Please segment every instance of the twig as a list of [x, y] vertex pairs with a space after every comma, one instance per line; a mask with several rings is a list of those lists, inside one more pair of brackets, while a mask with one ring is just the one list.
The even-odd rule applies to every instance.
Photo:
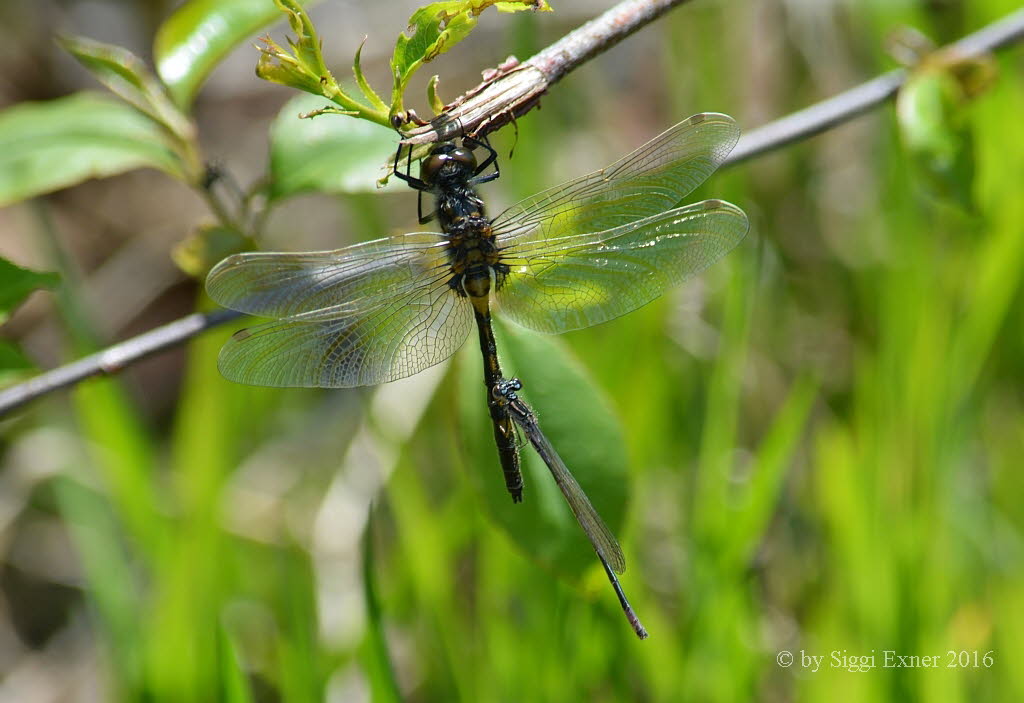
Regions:
[[[806, 138], [816, 135], [869, 110], [894, 97], [907, 78], [906, 69], [896, 69], [840, 94], [744, 134], [737, 145], [725, 161], [725, 165], [735, 164]], [[974, 57], [1019, 41], [1024, 35], [1024, 9], [1020, 9], [940, 50], [944, 54], [965, 57]]]
[[[226, 311], [207, 315], [194, 314], [69, 364], [44, 373], [35, 378], [0, 391], [0, 417], [38, 397], [95, 375], [112, 373], [151, 354], [184, 342], [203, 331], [237, 317], [237, 313]], [[857, 87], [751, 131], [744, 136], [724, 164], [732, 165], [809, 137], [831, 128], [881, 104], [893, 97], [906, 79], [906, 71], [899, 69], [882, 75]], [[977, 56], [1019, 41], [1024, 35], [1024, 9], [1020, 9], [941, 50], [955, 52], [965, 57]], [[534, 57], [555, 53], [555, 47], [562, 46], [568, 38], [593, 25], [596, 20], [569, 35]], [[581, 52], [577, 61], [563, 63], [563, 74], [593, 54]], [[674, 3], [666, 2], [646, 4], [661, 7], [658, 15]], [[628, 2], [615, 7], [632, 6], [644, 3]], [[609, 47], [609, 43], [592, 50], [596, 52]], [[466, 100], [465, 106], [477, 98]], [[641, 25], [636, 23], [630, 31]]]
[[722, 165], [732, 165], [820, 133], [878, 106], [894, 96], [906, 79], [906, 69], [896, 69], [842, 93], [743, 134], [736, 146]]
[[25, 382], [0, 390], [0, 417], [18, 408], [30, 401], [56, 390], [67, 387], [94, 376], [112, 374], [155, 353], [174, 347], [209, 329], [238, 318], [242, 314], [228, 309], [209, 313], [195, 313], [122, 342], [68, 364], [43, 373]]
[[415, 145], [434, 142], [459, 133], [484, 135], [507, 124], [536, 106], [548, 87], [594, 56], [607, 50], [645, 25], [688, 0], [624, 0], [599, 16], [566, 35], [556, 42], [520, 64], [513, 63], [509, 69], [500, 68], [482, 83], [452, 103], [444, 113], [429, 124], [408, 131], [402, 142]]

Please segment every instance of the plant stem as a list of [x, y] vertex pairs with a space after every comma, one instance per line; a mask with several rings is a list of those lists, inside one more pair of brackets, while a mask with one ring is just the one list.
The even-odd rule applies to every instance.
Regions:
[[509, 123], [539, 104], [539, 99], [551, 85], [591, 58], [609, 49], [636, 31], [687, 0], [624, 0], [599, 16], [579, 27], [525, 61], [506, 70], [499, 69], [496, 74], [454, 101], [446, 112], [427, 125], [415, 128], [406, 133], [404, 143], [416, 145], [450, 138], [454, 132], [484, 135]]

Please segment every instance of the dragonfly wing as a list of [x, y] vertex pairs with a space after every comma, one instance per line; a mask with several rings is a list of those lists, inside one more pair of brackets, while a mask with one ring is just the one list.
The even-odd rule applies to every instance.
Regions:
[[558, 333], [592, 326], [625, 314], [651, 301], [669, 287], [705, 269], [738, 244], [749, 230], [746, 215], [736, 206], [720, 200], [707, 201], [668, 211], [604, 232], [576, 235], [536, 242], [518, 242], [502, 253], [502, 262], [510, 265], [510, 271], [495, 296], [503, 313], [519, 324], [544, 333]]
[[218, 363], [221, 373], [230, 380], [254, 385], [338, 388], [377, 384], [404, 378], [447, 359], [463, 344], [472, 325], [470, 304], [452, 290], [445, 279], [439, 279], [431, 285], [415, 287], [405, 294], [390, 293], [385, 302], [374, 308], [328, 315], [312, 314], [294, 316], [239, 331], [222, 348]]
[[393, 298], [424, 285], [447, 272], [446, 239], [443, 235], [430, 233], [413, 233], [363, 243], [332, 251], [296, 253], [248, 252], [227, 257], [213, 268], [207, 278], [206, 287], [211, 298], [226, 307], [250, 314], [268, 317], [283, 318], [320, 311], [323, 316], [349, 317], [361, 310], [376, 310]]
[[609, 167], [541, 192], [510, 207], [495, 218], [492, 224], [501, 248], [523, 240], [536, 241], [561, 237], [582, 232], [600, 232], [668, 210], [699, 185], [718, 167], [734, 147], [739, 137], [739, 129], [730, 116], [714, 113], [701, 113], [681, 122]]

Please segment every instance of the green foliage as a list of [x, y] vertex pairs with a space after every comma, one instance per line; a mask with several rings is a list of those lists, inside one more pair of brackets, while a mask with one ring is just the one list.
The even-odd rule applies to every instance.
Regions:
[[[410, 79], [423, 64], [431, 61], [467, 37], [476, 26], [480, 14], [489, 6], [495, 6], [500, 12], [516, 12], [524, 10], [551, 11], [545, 0], [517, 0], [509, 2], [501, 2], [494, 0], [448, 0], [429, 4], [416, 10], [409, 19], [407, 32], [399, 34], [390, 63], [393, 76], [392, 97], [390, 112], [391, 116], [400, 115], [404, 112], [403, 98]], [[438, 100], [429, 100], [436, 111]]]
[[169, 136], [188, 144], [194, 137], [194, 125], [171, 101], [161, 84], [140, 59], [126, 49], [80, 37], [64, 37], [59, 40], [60, 45], [93, 74], [95, 78], [118, 96], [147, 116], [167, 131]]
[[253, 237], [240, 232], [237, 228], [218, 225], [200, 225], [193, 234], [178, 244], [170, 254], [179, 268], [184, 272], [201, 281], [214, 265], [231, 254], [256, 249], [256, 243]]
[[300, 120], [299, 116], [322, 105], [322, 100], [312, 96], [300, 95], [290, 100], [281, 110], [271, 128], [271, 179], [267, 195], [272, 199], [280, 199], [305, 191], [336, 193], [368, 192], [375, 190], [379, 168], [395, 150], [395, 136], [391, 130], [361, 121], [325, 118]]
[[35, 367], [15, 343], [5, 340], [0, 340], [0, 387], [13, 383], [28, 372], [35, 370]]
[[[14, 309], [35, 290], [56, 287], [61, 279], [57, 274], [46, 272], [38, 272], [20, 267], [0, 256], [0, 326], [6, 322]], [[16, 344], [8, 340], [0, 339], [0, 385], [12, 383], [27, 372], [34, 369], [33, 365]]]
[[326, 98], [341, 106], [341, 114], [348, 114], [373, 121], [385, 126], [390, 125], [385, 105], [369, 86], [362, 74], [359, 59], [361, 53], [357, 51], [353, 70], [366, 103], [361, 102], [344, 91], [324, 63], [321, 51], [321, 42], [311, 20], [302, 5], [295, 0], [273, 0], [287, 17], [291, 28], [297, 38], [289, 39], [291, 53], [268, 37], [263, 38], [264, 43], [256, 70], [258, 77]]
[[[291, 53], [268, 37], [263, 39], [265, 45], [257, 67], [257, 75], [264, 79], [327, 98], [342, 108], [334, 111], [372, 121], [385, 126], [405, 123], [404, 97], [409, 81], [418, 69], [466, 38], [476, 25], [478, 16], [488, 7], [493, 6], [502, 12], [518, 12], [524, 10], [551, 11], [545, 0], [451, 0], [431, 3], [415, 11], [409, 20], [407, 33], [399, 33], [390, 65], [393, 77], [390, 105], [386, 105], [365, 79], [360, 64], [361, 47], [356, 53], [353, 68], [354, 77], [363, 97], [363, 102], [346, 93], [323, 62], [320, 39], [310, 18], [298, 0], [273, 0], [287, 17], [296, 40], [289, 39]], [[428, 90], [428, 102], [437, 111], [442, 105], [436, 94], [436, 80], [432, 80]]]
[[0, 325], [5, 322], [14, 308], [18, 306], [31, 292], [41, 288], [52, 288], [59, 283], [59, 276], [53, 273], [32, 271], [18, 266], [0, 256]]
[[902, 136], [921, 178], [925, 190], [938, 200], [951, 200], [964, 209], [973, 209], [973, 178], [974, 174], [973, 139], [968, 118], [971, 103], [994, 81], [996, 70], [991, 58], [967, 60], [941, 54], [934, 54], [927, 57], [914, 69], [897, 97], [897, 113]]
[[279, 9], [268, 0], [187, 0], [161, 26], [155, 38], [154, 49], [158, 73], [179, 107], [186, 109], [190, 106], [203, 81], [230, 50], [257, 31], [280, 17]]
[[66, 187], [90, 178], [106, 177], [141, 167], [156, 168], [178, 178], [185, 178], [186, 168], [168, 140], [166, 133], [151, 120], [128, 105], [89, 93], [81, 93], [45, 102], [20, 104], [0, 113], [0, 206]]
[[[716, 176], [704, 191], [744, 205], [755, 224], [747, 241], [699, 280], [607, 325], [550, 339], [499, 328], [502, 366], [522, 379], [543, 428], [623, 545], [629, 566], [623, 583], [652, 638], [637, 643], [547, 471], [525, 446], [526, 503], [514, 506], [505, 491], [488, 424], [475, 339], [434, 387], [395, 386], [363, 392], [268, 390], [229, 384], [216, 373], [216, 354], [233, 329], [216, 330], [190, 344], [172, 420], [144, 417], [124, 379], [98, 379], [77, 387], [70, 403], [41, 404], [2, 426], [6, 478], [45, 462], [31, 441], [71, 438], [72, 447], [26, 511], [59, 521], [74, 547], [88, 618], [104, 698], [115, 700], [317, 700], [369, 689], [375, 700], [596, 701], [1014, 701], [1024, 699], [1024, 650], [1024, 518], [1022, 512], [1024, 260], [1024, 130], [1010, 117], [1024, 113], [1019, 57], [1008, 51], [987, 91], [975, 91], [960, 65], [920, 66], [896, 108]], [[0, 202], [7, 204], [89, 178], [145, 166], [186, 177], [154, 80], [132, 57], [113, 48], [76, 44], [80, 56], [127, 104], [84, 94], [0, 112]], [[603, 70], [568, 77], [520, 125], [514, 158], [511, 134], [496, 134], [504, 186], [523, 196], [554, 183], [560, 160], [621, 154], [601, 140], [635, 144], [666, 120], [626, 102]], [[821, 86], [779, 61], [781, 91], [745, 93], [752, 55], [723, 51], [739, 4], [720, 3], [697, 14], [684, 8], [647, 30], [661, 62], [650, 74], [678, 118], [700, 107], [735, 113], [767, 93], [779, 115], [821, 98]], [[272, 135], [273, 201], [307, 190], [342, 193], [361, 188], [386, 144], [351, 152], [353, 120], [294, 121], [295, 111], [320, 105], [317, 98], [283, 109]], [[163, 64], [218, 25], [188, 14], [228, 12], [242, 4], [188, 2], [158, 40], [160, 72], [180, 110], [257, 10], [189, 59], [179, 82]], [[865, 76], [891, 65], [881, 47], [894, 25], [932, 23], [935, 3], [868, 2], [842, 15], [856, 30], [845, 55]], [[941, 669], [782, 668], [776, 652], [864, 655], [883, 650], [942, 657]], [[195, 274], [226, 249], [251, 246], [249, 230], [221, 220], [177, 252]], [[57, 295], [78, 356], [96, 350], [86, 296], [67, 265]], [[961, 35], [1017, 8], [1011, 0], [983, 0], [944, 16], [948, 32]], [[383, 232], [381, 196], [345, 197], [370, 234]], [[317, 36], [297, 17], [296, 66], [319, 69]], [[993, 666], [944, 668], [949, 651], [993, 652]], [[0, 282], [25, 281], [9, 305], [46, 280], [0, 263]], [[535, 17], [516, 17], [519, 56], [536, 49]], [[414, 195], [402, 201], [413, 223]]]

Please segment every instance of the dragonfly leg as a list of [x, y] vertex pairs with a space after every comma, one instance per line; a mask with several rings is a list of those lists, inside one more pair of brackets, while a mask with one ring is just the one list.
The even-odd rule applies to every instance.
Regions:
[[431, 212], [424, 216], [422, 213], [422, 200], [423, 192], [421, 189], [418, 193], [417, 206], [418, 223], [422, 225], [429, 222], [436, 217], [436, 210]]
[[[488, 154], [486, 159], [478, 166], [470, 183], [475, 184], [485, 183], [495, 180], [500, 177], [500, 171], [497, 160], [497, 153], [490, 144], [487, 137], [478, 138], [467, 135], [463, 137], [463, 146], [471, 149], [480, 148], [487, 150]], [[493, 164], [494, 170], [493, 172], [485, 176], [480, 175]]]
[[407, 159], [406, 170], [404, 173], [399, 170], [399, 162], [402, 149], [404, 145], [400, 143], [396, 151], [393, 168], [393, 172], [395, 176], [407, 183], [410, 187], [419, 191], [430, 191], [430, 187], [424, 180], [411, 176], [411, 159], [413, 148], [410, 144], [407, 154]]
[[399, 170], [399, 161], [403, 144], [399, 144], [395, 157], [393, 168], [394, 175], [405, 182], [412, 188], [418, 191], [417, 208], [417, 212], [419, 224], [425, 224], [435, 218], [437, 212], [431, 212], [424, 216], [422, 210], [422, 194], [431, 190], [430, 186], [424, 181], [411, 175], [411, 161], [412, 147], [409, 148], [407, 159], [406, 170], [404, 173]]

